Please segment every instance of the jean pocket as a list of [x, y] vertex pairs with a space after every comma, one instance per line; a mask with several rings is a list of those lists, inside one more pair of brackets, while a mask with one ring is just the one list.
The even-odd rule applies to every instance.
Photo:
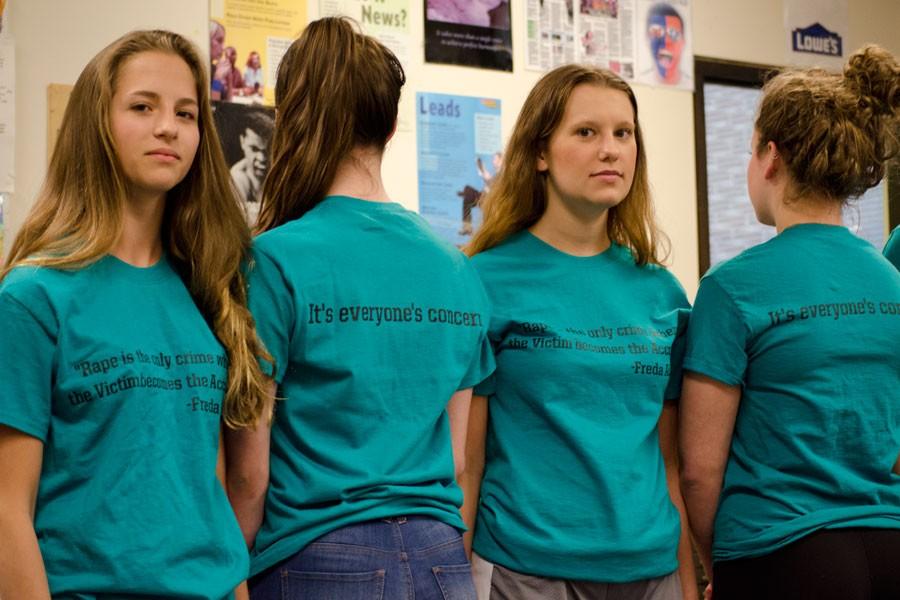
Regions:
[[383, 600], [385, 571], [381, 570], [368, 572], [352, 573], [311, 572], [284, 570], [282, 574], [283, 600]]
[[471, 571], [471, 566], [468, 563], [460, 565], [440, 566], [431, 567], [443, 596], [444, 600], [476, 600], [477, 598]]

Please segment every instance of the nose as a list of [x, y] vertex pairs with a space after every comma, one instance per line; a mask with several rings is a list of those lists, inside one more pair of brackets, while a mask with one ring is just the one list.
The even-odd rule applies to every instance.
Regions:
[[158, 137], [171, 139], [177, 137], [177, 127], [176, 116], [173, 111], [160, 110], [157, 114], [154, 130], [154, 135]]
[[598, 136], [598, 159], [605, 161], [614, 161], [618, 156], [619, 150], [612, 135], [610, 134]]

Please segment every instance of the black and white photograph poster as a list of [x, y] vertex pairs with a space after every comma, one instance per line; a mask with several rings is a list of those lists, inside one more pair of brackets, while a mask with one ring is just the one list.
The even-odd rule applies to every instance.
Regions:
[[253, 226], [258, 218], [261, 197], [262, 185], [270, 165], [270, 146], [274, 125], [274, 109], [265, 107], [222, 102], [215, 102], [213, 105], [215, 121], [231, 176], [239, 195], [249, 225]]

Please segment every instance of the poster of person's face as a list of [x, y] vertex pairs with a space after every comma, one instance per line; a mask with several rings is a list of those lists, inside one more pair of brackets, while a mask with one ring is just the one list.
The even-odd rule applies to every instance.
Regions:
[[692, 87], [692, 53], [687, 25], [690, 21], [690, 6], [687, 0], [670, 0], [666, 2], [641, 2], [638, 23], [643, 29], [644, 43], [640, 45], [639, 59], [641, 63], [638, 80], [644, 83], [677, 87], [688, 89]]
[[217, 102], [213, 104], [215, 121], [231, 176], [240, 197], [248, 222], [251, 226], [255, 223], [259, 213], [262, 185], [270, 165], [270, 146], [274, 125], [274, 110], [270, 108], [230, 103]]
[[510, 6], [509, 0], [424, 0], [426, 17], [425, 22], [425, 62], [461, 65], [507, 71], [512, 71], [512, 46]]

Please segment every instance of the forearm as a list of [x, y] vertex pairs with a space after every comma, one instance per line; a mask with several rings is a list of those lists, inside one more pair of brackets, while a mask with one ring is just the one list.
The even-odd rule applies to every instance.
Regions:
[[31, 520], [27, 515], [0, 514], [0, 587], [0, 598], [15, 600], [50, 600], [49, 586], [41, 554]]
[[254, 541], [263, 521], [266, 495], [266, 487], [243, 478], [228, 474], [228, 496], [248, 548], [252, 548]]
[[483, 475], [483, 463], [480, 464], [476, 463], [470, 465], [460, 476], [458, 480], [464, 494], [464, 502], [460, 512], [467, 529], [463, 536], [464, 543], [467, 554], [471, 557], [472, 543], [480, 495], [480, 488]]
[[712, 549], [714, 522], [717, 509], [721, 486], [721, 481], [708, 481], [687, 479], [683, 478], [681, 485], [687, 515], [701, 561], [708, 577], [712, 579]]
[[681, 529], [677, 553], [679, 578], [681, 583], [684, 600], [698, 600], [698, 593], [689, 522], [680, 488], [677, 465], [673, 465], [666, 468], [667, 482], [671, 499], [679, 514]]

